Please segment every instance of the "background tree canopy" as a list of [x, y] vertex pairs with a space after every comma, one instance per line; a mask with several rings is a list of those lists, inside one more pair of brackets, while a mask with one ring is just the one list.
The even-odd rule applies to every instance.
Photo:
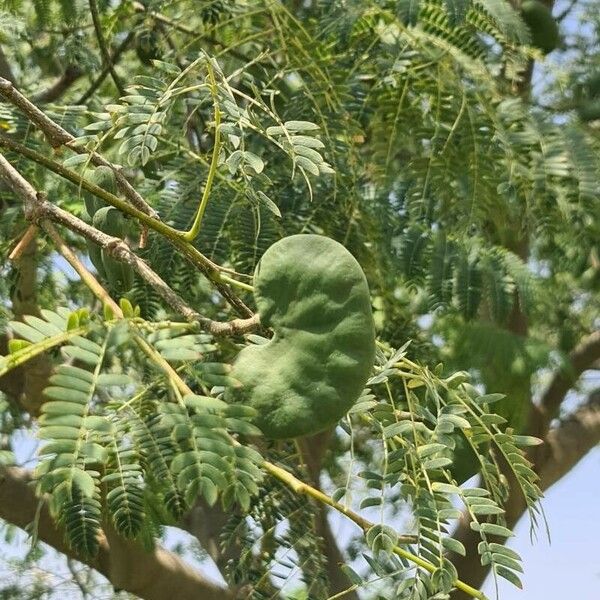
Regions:
[[[32, 598], [64, 593], [41, 572], [44, 555], [69, 568], [64, 584], [75, 597], [210, 598], [407, 599], [484, 597], [478, 590], [489, 571], [519, 586], [520, 557], [503, 543], [526, 511], [534, 529], [545, 529], [539, 495], [568, 472], [600, 439], [600, 394], [585, 387], [584, 373], [600, 365], [600, 220], [599, 216], [600, 6], [596, 0], [570, 2], [485, 0], [223, 0], [203, 1], [7, 0], [0, 3], [0, 245], [4, 259], [0, 281], [0, 515], [7, 544], [21, 527], [34, 537], [28, 557], [10, 562], [0, 598]], [[256, 313], [252, 274], [264, 251], [281, 238], [300, 233], [322, 234], [338, 241], [358, 260], [368, 279], [377, 336], [377, 356], [365, 390], [338, 427], [296, 440], [265, 440], [255, 423], [255, 408], [237, 401], [231, 367], [241, 348], [267, 343], [272, 334]], [[183, 553], [211, 560], [223, 577], [219, 584], [160, 544], [169, 525], [191, 533], [198, 543]], [[23, 435], [36, 438], [37, 455], [28, 465], [16, 465], [15, 451]], [[356, 537], [340, 542], [331, 531], [332, 514], [356, 523]], [[580, 35], [564, 35], [564, 19], [586, 23]], [[564, 409], [569, 390], [581, 390], [582, 402]]]

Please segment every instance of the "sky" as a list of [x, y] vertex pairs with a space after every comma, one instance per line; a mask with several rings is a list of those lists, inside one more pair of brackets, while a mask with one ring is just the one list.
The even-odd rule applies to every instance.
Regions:
[[[547, 491], [543, 504], [550, 528], [551, 544], [544, 533], [540, 531], [540, 538], [532, 543], [529, 538], [529, 521], [524, 517], [515, 528], [515, 536], [508, 545], [519, 553], [523, 559], [524, 573], [521, 578], [524, 586], [522, 591], [507, 583], [501, 582], [499, 589], [499, 600], [600, 600], [600, 448], [595, 448], [572, 471]], [[495, 597], [494, 582], [488, 579], [483, 589], [490, 599]]]

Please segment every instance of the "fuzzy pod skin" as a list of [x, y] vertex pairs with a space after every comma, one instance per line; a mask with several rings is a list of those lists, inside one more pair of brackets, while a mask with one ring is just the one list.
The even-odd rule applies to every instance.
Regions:
[[92, 219], [93, 226], [97, 229], [112, 236], [123, 237], [125, 233], [125, 227], [124, 216], [115, 208], [110, 206], [106, 206], [96, 211]]
[[254, 276], [254, 295], [262, 324], [275, 332], [269, 343], [244, 348], [234, 362], [232, 376], [243, 385], [232, 392], [234, 398], [257, 409], [255, 423], [267, 438], [278, 439], [295, 438], [313, 434], [333, 426], [353, 405], [361, 393], [371, 372], [375, 355], [375, 333], [367, 281], [359, 264], [341, 244], [324, 236], [303, 234], [288, 237], [276, 242], [266, 251], [256, 268]]
[[105, 277], [111, 289], [119, 294], [123, 294], [129, 291], [133, 285], [134, 279], [133, 271], [130, 266], [125, 263], [115, 259], [103, 250], [101, 250], [102, 262], [103, 268], [105, 273]]
[[539, 48], [544, 54], [548, 54], [558, 47], [560, 39], [559, 27], [550, 10], [543, 3], [538, 0], [525, 0], [521, 6], [521, 15], [524, 21], [530, 29], [532, 41], [532, 46]]
[[[115, 175], [111, 168], [101, 165], [94, 169], [90, 177], [90, 181], [105, 190], [115, 195], [119, 194]], [[94, 217], [97, 211], [107, 207], [106, 203], [89, 192], [84, 192], [83, 196], [86, 210], [90, 217]]]
[[[101, 250], [99, 245], [89, 239], [85, 239], [88, 252], [88, 257], [95, 268], [98, 275], [101, 279], [106, 279], [106, 275], [102, 261]], [[86, 206], [82, 211], [82, 219], [87, 223], [92, 223], [92, 218], [88, 210], [88, 205], [86, 202]]]
[[86, 243], [88, 251], [88, 255], [98, 274], [102, 279], [106, 279], [107, 277], [102, 258], [102, 254], [101, 247], [97, 244], [87, 238]]
[[[103, 274], [109, 285], [112, 290], [120, 294], [125, 293], [130, 290], [133, 284], [134, 276], [133, 272], [130, 266], [113, 258], [103, 249], [99, 248], [102, 268], [98, 268], [98, 273]], [[110, 235], [123, 238], [125, 231], [125, 221], [123, 216], [118, 210], [113, 207], [102, 207], [94, 215], [92, 221], [94, 226], [98, 229]], [[90, 252], [90, 258], [94, 263], [94, 259]]]

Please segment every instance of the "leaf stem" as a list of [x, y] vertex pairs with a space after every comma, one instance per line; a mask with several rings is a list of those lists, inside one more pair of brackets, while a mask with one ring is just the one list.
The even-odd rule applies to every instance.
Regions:
[[231, 285], [236, 286], [247, 291], [251, 292], [255, 291], [253, 286], [237, 280], [230, 277], [221, 273], [220, 276], [220, 280], [225, 282]]
[[193, 241], [197, 236], [200, 230], [202, 219], [207, 206], [215, 175], [217, 169], [222, 145], [220, 128], [221, 120], [221, 114], [218, 102], [217, 87], [213, 67], [208, 60], [207, 67], [211, 94], [213, 98], [214, 110], [215, 132], [214, 143], [211, 161], [206, 182], [199, 206], [190, 230], [182, 235], [183, 239], [189, 242]]
[[89, 326], [85, 325], [55, 335], [33, 344], [6, 356], [0, 356], [0, 378], [13, 369], [23, 364], [38, 355], [52, 348], [68, 341], [75, 336], [83, 335], [89, 331]]

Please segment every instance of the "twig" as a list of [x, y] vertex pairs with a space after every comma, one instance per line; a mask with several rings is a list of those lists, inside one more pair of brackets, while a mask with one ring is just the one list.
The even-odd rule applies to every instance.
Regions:
[[108, 69], [121, 97], [125, 94], [125, 89], [114, 67], [106, 42], [103, 35], [98, 6], [96, 0], [89, 0], [90, 9], [96, 35], [102, 58], [103, 66]]
[[577, 4], [578, 0], [571, 0], [570, 4], [560, 13], [555, 17], [555, 20], [559, 23], [561, 23], [570, 13], [575, 6]]
[[[76, 138], [49, 117], [15, 88], [9, 80], [0, 77], [0, 95], [24, 113], [29, 119], [44, 135], [51, 146], [57, 148], [64, 145], [78, 154], [88, 154], [87, 150], [75, 144]], [[129, 183], [119, 168], [105, 159], [94, 150], [89, 153], [91, 164], [108, 167], [115, 173], [115, 177], [120, 189], [131, 204], [147, 215], [159, 219], [158, 214]]]
[[23, 145], [0, 133], [0, 146], [4, 146], [34, 161], [98, 197], [161, 234], [192, 264], [200, 270], [212, 283], [230, 305], [243, 317], [247, 318], [252, 317], [253, 313], [231, 290], [223, 281], [218, 265], [211, 261], [192, 245], [184, 239], [180, 232], [160, 221], [142, 212], [113, 194], [92, 183], [74, 171], [34, 150]]
[[10, 261], [18, 261], [21, 255], [35, 236], [37, 232], [37, 225], [30, 225], [23, 236], [16, 245], [13, 249], [8, 257]]
[[[147, 7], [141, 3], [136, 1], [133, 4], [133, 8], [139, 12], [143, 12], [152, 16], [157, 21], [183, 33], [203, 40], [213, 45], [222, 46], [224, 45], [216, 39], [203, 33], [200, 33], [172, 19], [161, 13], [152, 10], [148, 11]], [[244, 62], [249, 62], [250, 59], [244, 54], [232, 48], [226, 48], [226, 50], [233, 56]]]
[[[286, 470], [268, 461], [264, 461], [262, 465], [265, 470], [297, 494], [309, 496], [320, 503], [329, 506], [354, 522], [366, 533], [374, 524], [352, 511], [314, 487], [305, 483]], [[156, 364], [160, 364], [167, 375], [173, 382], [182, 395], [194, 393], [179, 375], [161, 356], [157, 355]], [[410, 561], [431, 573], [436, 570], [436, 566], [397, 545], [393, 549], [394, 553]], [[452, 584], [474, 598], [485, 600], [484, 594], [458, 579]], [[416, 537], [409, 535], [398, 535], [398, 542], [405, 544], [414, 543]], [[239, 447], [240, 443], [235, 438], [231, 438], [233, 444]]]
[[[96, 230], [65, 211], [49, 203], [31, 187], [29, 183], [0, 154], [0, 176], [22, 197], [25, 204], [30, 207], [30, 215], [37, 219], [50, 218], [68, 224], [70, 229], [81, 232], [92, 240], [100, 243], [107, 250], [119, 248], [121, 254], [115, 254], [115, 258], [123, 260], [122, 256], [131, 253], [126, 244], [118, 238], [114, 238]], [[272, 463], [265, 461], [262, 465], [266, 471], [297, 493], [306, 495], [336, 510], [357, 524], [363, 531], [367, 531], [373, 524], [317, 489], [303, 482], [287, 471]], [[176, 371], [138, 335], [136, 341], [143, 351], [153, 359], [183, 395], [192, 394], [192, 390]], [[87, 284], [104, 298], [107, 292], [98, 292], [99, 284], [58, 236], [56, 238], [65, 258], [74, 266], [78, 264], [78, 271], [84, 277]], [[394, 546], [393, 552], [430, 572], [435, 571], [436, 567], [432, 564], [398, 546]], [[483, 594], [458, 579], [453, 585], [475, 598], [484, 598]], [[414, 541], [414, 536], [399, 536], [400, 543], [410, 543]], [[218, 323], [218, 326], [230, 327], [231, 323]], [[255, 316], [255, 320], [251, 319], [253, 327], [259, 324]], [[123, 314], [118, 306], [116, 314]], [[238, 441], [232, 438], [232, 443], [239, 445]], [[47, 231], [52, 235], [52, 226]], [[137, 261], [144, 262], [133, 254]], [[211, 320], [203, 318], [205, 322]], [[152, 272], [161, 281], [157, 275]]]
[[191, 322], [196, 323], [203, 329], [215, 335], [228, 335], [241, 334], [258, 328], [259, 324], [258, 314], [248, 319], [237, 319], [227, 322], [215, 321], [201, 315], [189, 306], [148, 265], [145, 261], [136, 255], [122, 239], [103, 233], [80, 219], [47, 201], [43, 195], [37, 194], [35, 190], [0, 153], [0, 175], [23, 200], [26, 218], [45, 227], [45, 219], [62, 224], [71, 230], [96, 243], [115, 259], [126, 263], [158, 292], [168, 305]]
[[189, 231], [184, 234], [184, 239], [191, 242], [196, 238], [200, 230], [202, 220], [210, 195], [214, 178], [218, 165], [221, 148], [221, 134], [220, 130], [221, 118], [221, 114], [217, 96], [217, 88], [212, 65], [208, 62], [207, 67], [211, 93], [213, 98], [214, 110], [215, 130], [214, 143], [211, 161], [207, 178], [202, 196], [192, 225]]

